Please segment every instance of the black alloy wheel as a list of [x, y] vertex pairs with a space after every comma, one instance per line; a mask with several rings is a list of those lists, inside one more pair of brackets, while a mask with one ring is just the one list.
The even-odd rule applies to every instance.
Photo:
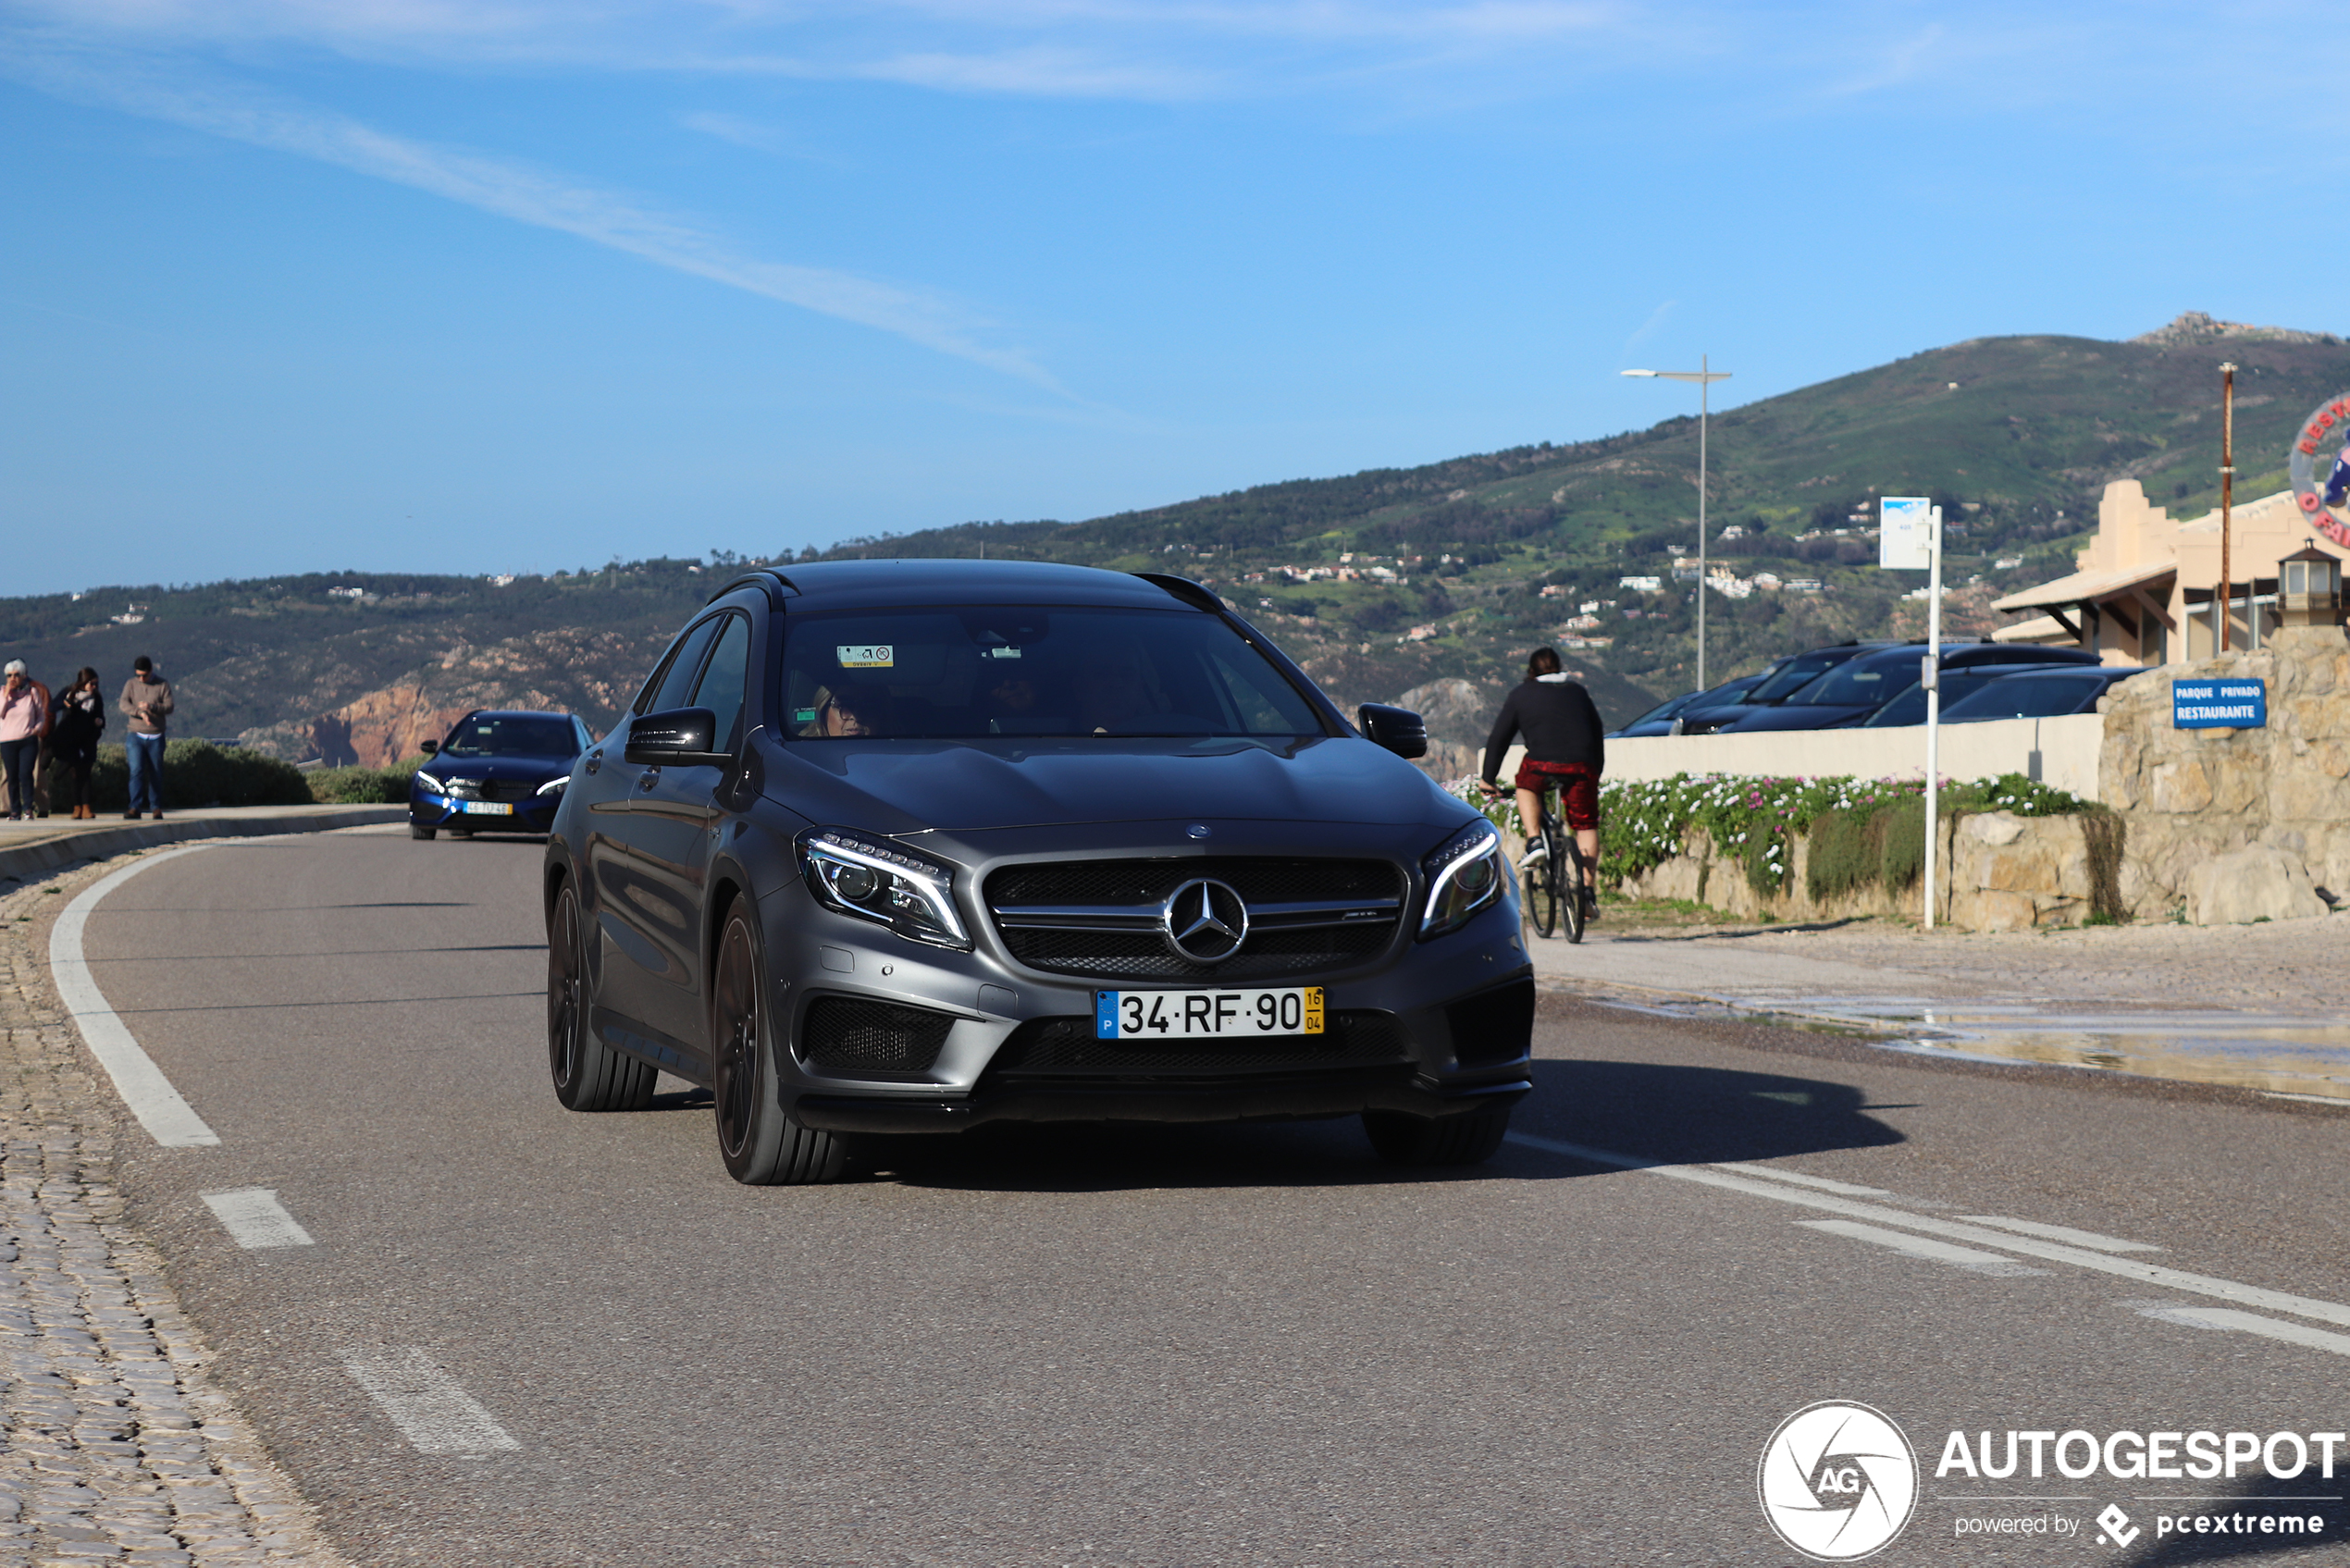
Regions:
[[548, 924], [548, 1046], [550, 1075], [558, 1099], [568, 1109], [584, 1112], [643, 1109], [649, 1105], [658, 1073], [652, 1066], [607, 1046], [591, 1030], [585, 926], [575, 884], [566, 878], [550, 909]]
[[845, 1165], [846, 1148], [835, 1135], [795, 1122], [780, 1106], [775, 1023], [764, 1002], [765, 978], [760, 937], [746, 902], [737, 901], [728, 913], [721, 936], [711, 994], [715, 1126], [722, 1157], [731, 1177], [745, 1185], [812, 1184], [836, 1179]]

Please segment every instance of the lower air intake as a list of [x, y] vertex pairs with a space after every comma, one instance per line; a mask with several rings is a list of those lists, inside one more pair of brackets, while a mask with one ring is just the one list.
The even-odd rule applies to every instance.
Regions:
[[926, 1074], [934, 1066], [955, 1022], [951, 1015], [881, 1002], [843, 997], [822, 997], [810, 1004], [800, 1030], [799, 1055], [806, 1065], [819, 1071], [847, 1076], [896, 1076]]

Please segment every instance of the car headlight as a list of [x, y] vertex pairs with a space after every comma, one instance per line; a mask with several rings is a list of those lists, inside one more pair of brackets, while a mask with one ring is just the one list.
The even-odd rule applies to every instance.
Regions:
[[444, 795], [448, 793], [442, 780], [419, 769], [414, 775], [414, 782], [428, 792], [439, 795]]
[[543, 796], [558, 794], [566, 786], [569, 781], [569, 775], [560, 775], [541, 784], [535, 792], [537, 796]]
[[898, 936], [968, 951], [972, 945], [954, 902], [952, 868], [877, 838], [837, 828], [817, 828], [802, 833], [798, 844], [810, 889], [822, 902], [834, 910], [888, 925]]
[[1453, 931], [1501, 896], [1505, 880], [1501, 837], [1490, 822], [1481, 819], [1470, 824], [1422, 860], [1429, 892], [1417, 935], [1423, 940]]

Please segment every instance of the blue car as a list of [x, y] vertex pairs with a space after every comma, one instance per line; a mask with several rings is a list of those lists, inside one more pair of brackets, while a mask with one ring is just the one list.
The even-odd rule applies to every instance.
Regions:
[[452, 837], [468, 837], [479, 831], [539, 834], [549, 831], [576, 759], [594, 742], [585, 723], [573, 715], [553, 712], [476, 710], [459, 721], [443, 743], [424, 742], [427, 761], [412, 777], [409, 802], [412, 837], [429, 841], [444, 827]]

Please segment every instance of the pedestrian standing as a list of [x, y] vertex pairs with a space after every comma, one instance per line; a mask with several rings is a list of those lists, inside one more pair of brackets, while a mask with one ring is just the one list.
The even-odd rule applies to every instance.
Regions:
[[55, 699], [46, 685], [30, 677], [30, 683], [41, 698], [43, 714], [33, 773], [31, 796], [27, 805], [27, 815], [46, 819], [50, 814], [53, 780], [53, 733], [56, 711]]
[[90, 780], [99, 741], [106, 723], [99, 674], [93, 668], [84, 667], [78, 672], [70, 687], [58, 699], [52, 721], [50, 769], [64, 771], [72, 802], [72, 818], [88, 821], [96, 815], [90, 798]]
[[0, 685], [0, 763], [6, 771], [7, 820], [22, 820], [29, 815], [32, 796], [33, 773], [47, 713], [39, 688], [31, 681], [24, 661], [13, 659], [5, 665], [5, 683]]
[[125, 820], [139, 820], [149, 809], [156, 820], [163, 819], [162, 789], [167, 719], [174, 708], [170, 685], [155, 673], [152, 658], [142, 654], [134, 661], [134, 674], [124, 686], [117, 706], [127, 717], [126, 748], [130, 783], [130, 801]]

